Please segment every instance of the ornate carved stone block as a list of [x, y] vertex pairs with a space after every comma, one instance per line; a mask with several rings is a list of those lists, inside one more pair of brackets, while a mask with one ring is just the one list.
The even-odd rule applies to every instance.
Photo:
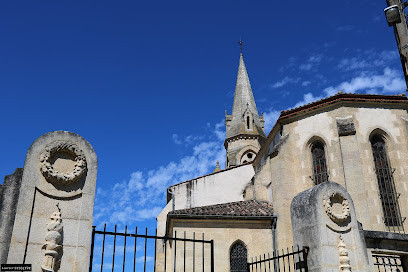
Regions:
[[350, 195], [343, 186], [337, 183], [328, 181], [315, 186], [296, 195], [291, 204], [291, 213], [293, 236], [294, 243], [300, 246], [308, 246], [310, 249], [308, 257], [308, 261], [312, 266], [311, 271], [334, 271], [337, 266], [341, 272], [347, 272], [351, 271], [358, 272], [364, 272], [369, 271], [369, 261], [365, 244], [364, 237], [361, 235], [355, 212], [353, 201]]
[[336, 118], [337, 125], [339, 136], [341, 136], [354, 135], [356, 132], [354, 124], [353, 119], [352, 117], [349, 117], [345, 118]]
[[[63, 272], [67, 271], [74, 272], [86, 272], [88, 268], [96, 181], [97, 165], [96, 155], [91, 145], [84, 139], [78, 135], [67, 131], [54, 131], [41, 136], [31, 145], [27, 153], [24, 167], [9, 251], [7, 258], [7, 263], [23, 263], [32, 264], [32, 271]], [[58, 203], [58, 211], [54, 209]], [[64, 217], [62, 221], [61, 210]]]
[[40, 159], [40, 169], [45, 178], [50, 182], [54, 182], [63, 185], [67, 185], [76, 182], [83, 176], [87, 169], [86, 159], [81, 149], [73, 143], [65, 141], [56, 141], [47, 146], [41, 154]]

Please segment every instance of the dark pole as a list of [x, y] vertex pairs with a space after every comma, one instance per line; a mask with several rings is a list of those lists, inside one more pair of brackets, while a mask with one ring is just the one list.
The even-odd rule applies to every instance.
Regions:
[[400, 56], [402, 66], [407, 87], [408, 91], [408, 62], [407, 64], [408, 56], [408, 30], [406, 16], [404, 11], [405, 5], [399, 0], [386, 0], [387, 4], [389, 7], [397, 4], [398, 8], [400, 17], [400, 22], [392, 24]]
[[211, 248], [211, 272], [214, 272], [214, 240], [211, 240], [211, 244], [210, 242]]
[[93, 256], [94, 249], [95, 233], [95, 228], [97, 227], [93, 226], [92, 227], [92, 235], [91, 246], [90, 259], [89, 268], [89, 272], [92, 272]]
[[305, 272], [308, 272], [308, 268], [307, 257], [308, 256], [309, 248], [307, 247], [303, 247], [302, 250], [303, 259]]

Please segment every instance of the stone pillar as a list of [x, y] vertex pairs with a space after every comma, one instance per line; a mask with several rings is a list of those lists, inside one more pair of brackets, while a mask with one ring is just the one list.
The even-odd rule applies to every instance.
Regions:
[[347, 191], [339, 184], [332, 182], [325, 182], [308, 190], [302, 192], [295, 196], [291, 205], [291, 214], [294, 243], [300, 246], [309, 246], [309, 250], [308, 261], [309, 271], [315, 272], [349, 271], [357, 272], [370, 271], [364, 236], [360, 231], [355, 212], [353, 201]]
[[363, 176], [363, 172], [360, 152], [354, 122], [352, 117], [345, 118], [336, 118], [341, 152], [346, 189], [353, 198], [358, 208], [357, 213], [358, 220], [364, 225], [370, 222], [369, 210], [367, 204], [367, 196]]
[[97, 158], [92, 146], [84, 139], [78, 135], [64, 131], [54, 131], [46, 134], [38, 138], [31, 146], [28, 151], [25, 162], [10, 247], [8, 254], [7, 263], [22, 264], [32, 264], [32, 271], [47, 271], [51, 272], [60, 271], [88, 271], [92, 224], [97, 168]]
[[23, 170], [22, 168], [17, 168], [15, 172], [11, 175], [5, 177], [3, 185], [0, 185], [0, 264], [6, 263], [11, 240], [11, 236], [13, 228], [16, 211], [19, 195]]

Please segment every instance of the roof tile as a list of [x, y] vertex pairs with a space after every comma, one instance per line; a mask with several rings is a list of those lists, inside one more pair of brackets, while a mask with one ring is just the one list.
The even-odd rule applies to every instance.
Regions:
[[273, 208], [272, 204], [265, 201], [250, 200], [246, 201], [233, 202], [213, 205], [211, 205], [179, 210], [169, 212], [169, 215], [180, 215], [203, 216], [211, 215], [222, 216], [238, 216], [236, 217], [245, 216], [263, 216], [274, 216]]

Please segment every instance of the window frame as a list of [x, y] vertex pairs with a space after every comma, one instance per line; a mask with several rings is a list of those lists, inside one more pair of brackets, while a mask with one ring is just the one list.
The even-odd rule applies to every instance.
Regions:
[[[380, 198], [381, 208], [384, 224], [388, 231], [397, 232], [404, 232], [404, 219], [401, 215], [401, 211], [398, 200], [399, 194], [396, 187], [394, 175], [393, 174], [395, 170], [392, 166], [390, 158], [389, 141], [384, 132], [376, 130], [371, 133], [369, 138], [373, 167], [375, 175], [379, 198]], [[376, 152], [374, 145], [380, 142], [382, 143], [382, 155], [378, 147]], [[378, 159], [382, 159], [379, 164]]]
[[[232, 270], [232, 260], [233, 260], [231, 255], [233, 248], [234, 250], [236, 246], [241, 245], [245, 250], [245, 262], [247, 265], [248, 261], [248, 249], [246, 244], [241, 240], [236, 240], [236, 241], [232, 243], [229, 249], [229, 271], [232, 272], [241, 272], [240, 270], [235, 270], [237, 269]], [[247, 267], [243, 267], [244, 271], [243, 269], [242, 272], [245, 272], [247, 271]]]
[[[329, 181], [329, 170], [326, 153], [326, 146], [325, 142], [320, 139], [314, 139], [310, 144], [310, 148], [312, 175], [310, 176], [312, 180], [314, 185], [316, 185]], [[321, 163], [317, 164], [316, 163], [316, 159], [314, 151], [317, 145], [321, 145], [322, 153], [322, 157], [317, 160], [318, 161], [322, 161], [324, 162], [323, 167], [322, 167]], [[321, 167], [324, 171], [317, 171], [317, 167]], [[319, 176], [320, 182], [316, 182], [317, 176]]]

